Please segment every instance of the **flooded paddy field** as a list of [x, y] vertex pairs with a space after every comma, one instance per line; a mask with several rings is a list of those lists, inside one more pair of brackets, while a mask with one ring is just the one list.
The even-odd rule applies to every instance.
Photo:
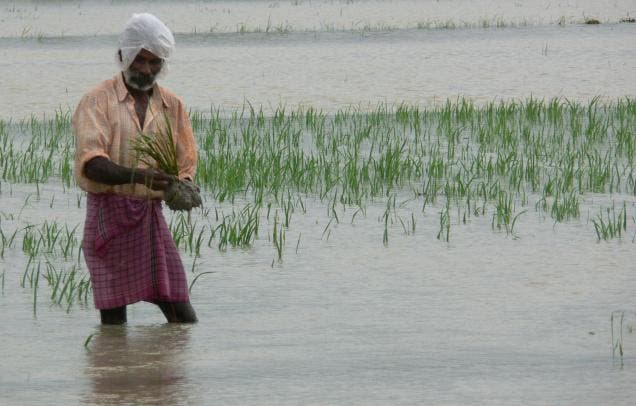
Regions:
[[[372, 112], [342, 111], [329, 117], [312, 110], [280, 112], [271, 117], [248, 109], [228, 118], [192, 116], [200, 149], [197, 183], [204, 188], [205, 206], [187, 216], [167, 212], [171, 230], [182, 252], [201, 324], [185, 327], [164, 326], [159, 312], [150, 305], [132, 305], [129, 326], [122, 328], [97, 327], [79, 247], [85, 198], [68, 177], [66, 150], [72, 145], [68, 117], [3, 125], [3, 167], [2, 202], [3, 314], [9, 325], [2, 357], [15, 360], [15, 369], [3, 371], [3, 385], [11, 389], [13, 403], [38, 402], [42, 393], [90, 402], [157, 401], [170, 395], [195, 404], [213, 397], [219, 401], [249, 403], [439, 401], [457, 402], [482, 396], [498, 402], [536, 400], [535, 384], [546, 401], [601, 400], [615, 395], [632, 377], [633, 315], [627, 310], [621, 327], [610, 325], [611, 314], [632, 304], [634, 245], [636, 234], [633, 164], [635, 139], [621, 137], [635, 129], [634, 101], [608, 105], [529, 102], [478, 107], [465, 101], [434, 110], [380, 108]], [[468, 379], [476, 383], [457, 388]]]
[[[620, 21], [633, 12], [630, 2], [537, 2], [517, 7], [505, 2], [360, 2], [188, 2], [181, 8], [162, 2], [121, 3], [61, 2], [1, 2], [0, 69], [7, 90], [0, 97], [0, 360], [0, 404], [91, 404], [631, 404], [636, 393], [636, 299], [636, 173], [636, 90], [633, 83], [636, 58], [630, 48], [636, 26]], [[145, 303], [131, 305], [126, 327], [100, 327], [80, 249], [86, 198], [72, 180], [73, 141], [70, 126], [72, 109], [86, 89], [116, 73], [113, 61], [117, 32], [133, 11], [153, 11], [177, 32], [177, 52], [163, 83], [183, 97], [190, 110], [199, 149], [197, 180], [203, 191], [204, 206], [185, 216], [163, 209], [185, 265], [200, 323], [192, 326], [167, 325], [157, 308]], [[588, 16], [600, 19], [600, 26], [583, 24]]]

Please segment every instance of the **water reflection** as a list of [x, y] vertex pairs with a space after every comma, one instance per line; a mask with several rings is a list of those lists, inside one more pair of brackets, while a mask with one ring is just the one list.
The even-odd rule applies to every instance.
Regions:
[[124, 326], [100, 326], [88, 345], [86, 374], [92, 385], [92, 390], [85, 397], [84, 402], [90, 404], [180, 404], [188, 397], [185, 388], [188, 379], [183, 360], [187, 351], [191, 326], [165, 324], [161, 325], [136, 327]]

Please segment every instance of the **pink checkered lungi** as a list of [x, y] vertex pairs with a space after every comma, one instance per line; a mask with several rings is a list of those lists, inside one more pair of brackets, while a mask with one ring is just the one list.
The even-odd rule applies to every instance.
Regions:
[[177, 249], [162, 213], [161, 200], [148, 200], [112, 194], [101, 194], [87, 193], [87, 211], [82, 246], [90, 274], [95, 306], [99, 309], [109, 309], [134, 303], [142, 300], [151, 302], [160, 301], [185, 302], [189, 300], [185, 271]]

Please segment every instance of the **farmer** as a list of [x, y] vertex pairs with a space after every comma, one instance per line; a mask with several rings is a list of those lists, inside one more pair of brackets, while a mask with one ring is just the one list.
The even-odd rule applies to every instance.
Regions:
[[[181, 99], [155, 82], [165, 71], [168, 59], [174, 47], [174, 39], [170, 30], [157, 18], [150, 14], [135, 14], [127, 23], [120, 37], [117, 58], [122, 70], [111, 79], [101, 83], [82, 98], [72, 119], [76, 143], [75, 174], [78, 185], [87, 192], [87, 209], [82, 246], [90, 274], [95, 305], [100, 310], [101, 322], [105, 324], [121, 324], [127, 322], [126, 305], [141, 301], [157, 304], [169, 322], [197, 322], [197, 317], [189, 301], [188, 288], [183, 265], [162, 213], [162, 197], [171, 183], [181, 181], [192, 182], [196, 164], [196, 148], [190, 121]], [[175, 141], [179, 172], [178, 179], [158, 169], [138, 163], [138, 157], [132, 149], [133, 141], [140, 133], [155, 134], [165, 130], [165, 125], [171, 125]]]

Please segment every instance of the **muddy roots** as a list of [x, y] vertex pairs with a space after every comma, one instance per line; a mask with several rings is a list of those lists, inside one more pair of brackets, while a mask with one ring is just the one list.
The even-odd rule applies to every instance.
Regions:
[[171, 210], [178, 211], [188, 211], [195, 207], [199, 207], [202, 203], [198, 188], [192, 182], [179, 180], [178, 181], [172, 182], [164, 192], [164, 199], [167, 205]]

